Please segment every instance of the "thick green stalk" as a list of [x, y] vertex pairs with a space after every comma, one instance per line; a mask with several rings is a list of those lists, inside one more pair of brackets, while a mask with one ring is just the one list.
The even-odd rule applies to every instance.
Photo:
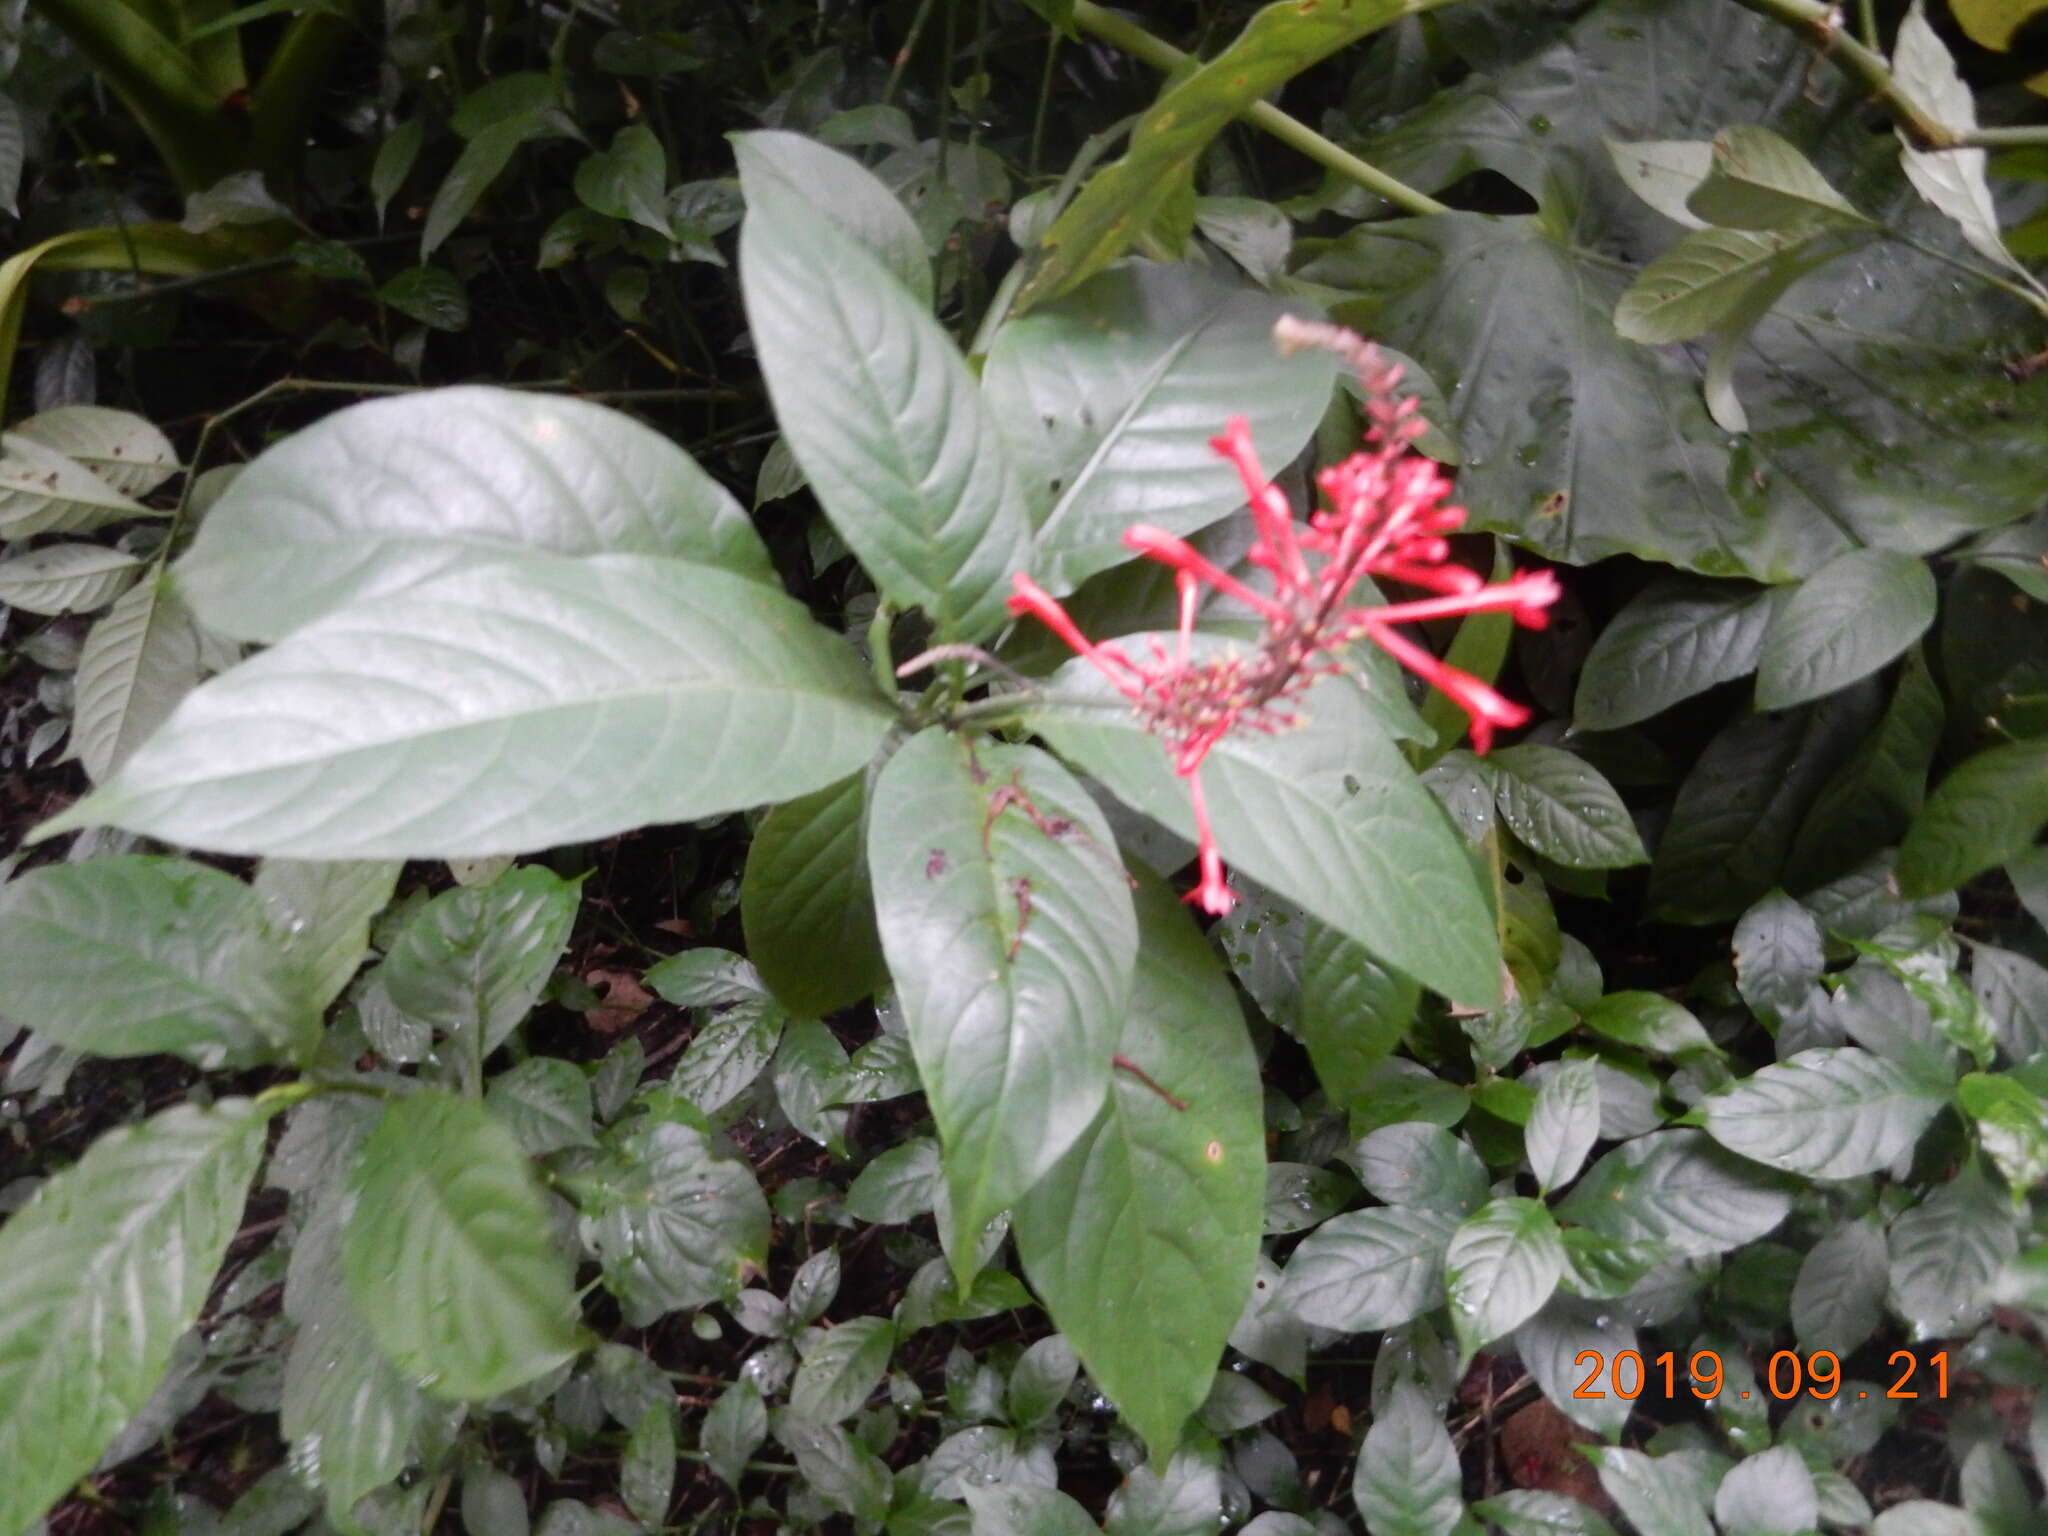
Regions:
[[277, 46], [253, 91], [250, 122], [254, 153], [258, 163], [275, 183], [289, 177], [297, 168], [306, 131], [335, 60], [359, 16], [362, 0], [348, 0], [338, 8], [309, 11], [295, 18]]
[[[1412, 214], [1425, 215], [1450, 212], [1449, 206], [1385, 173], [1269, 103], [1257, 101], [1243, 113], [1245, 120], [1310, 158]], [[1087, 0], [1076, 0], [1072, 19], [1078, 27], [1164, 72], [1170, 72], [1186, 61], [1188, 55], [1120, 15]]]

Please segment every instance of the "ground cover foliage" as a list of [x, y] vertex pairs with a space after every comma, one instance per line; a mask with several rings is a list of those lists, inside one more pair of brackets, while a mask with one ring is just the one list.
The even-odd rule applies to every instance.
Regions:
[[1365, 0], [1107, 10], [1083, 3], [16, 2], [0, 6], [1, 749], [8, 831], [0, 925], [0, 1533], [830, 1531], [1431, 1536], [2016, 1536], [2042, 1528], [2048, 1430], [2048, 332], [2044, 8], [2030, 0], [1828, 6], [1796, 0]]

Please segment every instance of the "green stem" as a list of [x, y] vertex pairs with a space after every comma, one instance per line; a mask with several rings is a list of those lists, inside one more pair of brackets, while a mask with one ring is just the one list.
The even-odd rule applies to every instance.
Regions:
[[1978, 281], [2000, 289], [2022, 300], [2044, 318], [2048, 318], [2048, 294], [2037, 288], [2025, 287], [1896, 231], [1888, 231], [1891, 238], [1924, 256], [1968, 275]]
[[906, 69], [934, 7], [934, 0], [922, 0], [902, 44], [892, 63], [879, 104], [885, 106], [892, 102]]
[[1874, 0], [1859, 0], [1859, 23], [1864, 45], [1874, 51], [1879, 48], [1879, 33], [1875, 11]]
[[[1450, 212], [1450, 207], [1374, 167], [1305, 124], [1265, 102], [1255, 102], [1242, 115], [1245, 120], [1318, 163], [1360, 185], [1408, 213], [1425, 216]], [[1125, 18], [1087, 0], [1076, 0], [1072, 18], [1078, 27], [1163, 72], [1170, 72], [1186, 61], [1188, 55]]]
[[890, 604], [882, 602], [878, 606], [868, 628], [867, 637], [873, 676], [884, 698], [894, 701], [900, 697], [901, 689], [895, 675], [890, 633], [895, 614]]
[[252, 92], [249, 120], [255, 158], [276, 189], [300, 164], [307, 127], [320, 101], [321, 91], [348, 36], [356, 24], [362, 0], [346, 0], [338, 8], [316, 7], [294, 18], [274, 52]]

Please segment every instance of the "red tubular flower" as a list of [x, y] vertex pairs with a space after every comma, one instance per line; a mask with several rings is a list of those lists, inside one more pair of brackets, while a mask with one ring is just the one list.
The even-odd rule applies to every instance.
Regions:
[[[1409, 450], [1424, 426], [1411, 399], [1397, 394], [1400, 370], [1350, 331], [1286, 318], [1275, 329], [1283, 348], [1314, 344], [1337, 352], [1356, 369], [1365, 391], [1366, 447], [1317, 477], [1329, 506], [1299, 524], [1283, 493], [1266, 479], [1244, 418], [1232, 418], [1210, 445], [1237, 468], [1257, 535], [1247, 560], [1271, 578], [1272, 594], [1257, 591], [1166, 530], [1141, 524], [1125, 531], [1124, 546], [1176, 570], [1179, 630], [1172, 653], [1155, 640], [1143, 665], [1115, 645], [1091, 643], [1057, 601], [1020, 572], [1009, 610], [1036, 617], [1097, 668], [1168, 748], [1176, 773], [1188, 780], [1199, 845], [1199, 882], [1187, 898], [1214, 915], [1226, 914], [1235, 903], [1215, 840], [1200, 771], [1211, 748], [1235, 730], [1275, 733], [1301, 723], [1289, 702], [1322, 676], [1342, 669], [1337, 655], [1359, 640], [1374, 643], [1465, 710], [1475, 751], [1489, 751], [1494, 731], [1526, 724], [1528, 711], [1398, 632], [1394, 626], [1475, 613], [1505, 612], [1521, 627], [1542, 628], [1561, 590], [1552, 571], [1529, 571], [1496, 585], [1449, 561], [1448, 534], [1463, 526], [1465, 512], [1443, 503], [1452, 488], [1435, 463]], [[1203, 586], [1245, 603], [1266, 622], [1256, 652], [1194, 659], [1190, 642]], [[1413, 601], [1367, 607], [1349, 605], [1354, 588], [1373, 576], [1437, 594]]]

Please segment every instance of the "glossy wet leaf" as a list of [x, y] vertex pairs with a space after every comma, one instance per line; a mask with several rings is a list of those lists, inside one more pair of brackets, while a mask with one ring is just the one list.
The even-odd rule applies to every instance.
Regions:
[[1442, 1127], [1411, 1120], [1383, 1127], [1359, 1139], [1345, 1156], [1367, 1189], [1384, 1203], [1465, 1217], [1475, 1214], [1487, 1200], [1489, 1181], [1485, 1166], [1470, 1147]]
[[552, 1057], [532, 1057], [492, 1077], [486, 1095], [486, 1104], [505, 1122], [529, 1157], [540, 1157], [567, 1147], [595, 1147], [590, 1081], [575, 1063]]
[[[1632, 1414], [1635, 1399], [1616, 1390], [1613, 1371], [1620, 1369], [1622, 1389], [1638, 1385], [1622, 1355], [1639, 1349], [1636, 1331], [1620, 1308], [1561, 1295], [1553, 1297], [1538, 1313], [1520, 1325], [1513, 1336], [1514, 1349], [1541, 1388], [1549, 1404], [1569, 1420], [1611, 1441], [1617, 1439]], [[1649, 1392], [1648, 1365], [1640, 1385]], [[1582, 1358], [1590, 1351], [1598, 1361]], [[1589, 1374], [1599, 1378], [1588, 1385]]]
[[1352, 1484], [1352, 1496], [1370, 1536], [1451, 1536], [1465, 1515], [1457, 1453], [1434, 1405], [1415, 1387], [1405, 1383], [1397, 1387], [1364, 1436]]
[[1289, 1258], [1277, 1305], [1310, 1324], [1354, 1334], [1398, 1327], [1444, 1302], [1443, 1254], [1459, 1221], [1453, 1215], [1418, 1209], [1388, 1207], [1347, 1213], [1325, 1222], [1299, 1244]]
[[1792, 1208], [1788, 1180], [1718, 1149], [1703, 1131], [1662, 1129], [1628, 1142], [1600, 1157], [1555, 1209], [1559, 1219], [1615, 1240], [1665, 1242], [1681, 1253], [1705, 1255], [1727, 1251], [1766, 1235], [1780, 1224]]
[[1915, 1340], [1954, 1337], [1978, 1327], [1989, 1313], [1991, 1282], [2020, 1247], [2010, 1204], [2003, 1191], [1972, 1164], [1894, 1220], [1888, 1233], [1889, 1267], [1887, 1304], [1910, 1327]]
[[951, 338], [873, 255], [820, 215], [787, 200], [755, 200], [741, 231], [740, 266], [749, 327], [785, 439], [836, 529], [891, 601], [925, 609], [947, 639], [976, 639], [998, 625], [1012, 572], [1025, 568], [1031, 533], [1027, 502], [1004, 442]]
[[[43, 830], [111, 823], [199, 847], [306, 857], [482, 856], [596, 837], [644, 823], [700, 818], [805, 792], [844, 776], [878, 744], [890, 718], [854, 655], [780, 592], [713, 568], [655, 556], [528, 560], [477, 567], [331, 613], [186, 697], [163, 728], [96, 792]], [[687, 768], [673, 755], [688, 744]]]
[[129, 589], [88, 632], [77, 667], [72, 751], [95, 783], [104, 781], [170, 714], [180, 700], [212, 672], [231, 666], [239, 650], [213, 636], [200, 625], [167, 577], [159, 575]]
[[1862, 678], [1900, 656], [1932, 624], [1937, 608], [1935, 580], [1923, 561], [1895, 551], [1870, 548], [1841, 556], [1809, 577], [1777, 606], [1769, 621], [1759, 655], [1756, 703], [1760, 710], [1777, 710], [1822, 697]]
[[572, 1356], [580, 1348], [569, 1266], [556, 1248], [542, 1194], [514, 1137], [481, 1103], [437, 1089], [425, 1088], [388, 1106], [363, 1146], [352, 1184], [356, 1202], [344, 1235], [342, 1257], [351, 1293], [380, 1348], [398, 1367], [442, 1398], [483, 1399], [509, 1391]]
[[1817, 1178], [1842, 1179], [1878, 1171], [1909, 1149], [1946, 1099], [1943, 1085], [1923, 1083], [1892, 1063], [1856, 1047], [1810, 1049], [1762, 1069], [1705, 1101], [1706, 1128], [1720, 1144], [1769, 1166]]
[[1600, 1132], [1600, 1094], [1596, 1070], [1590, 1060], [1564, 1063], [1544, 1078], [1524, 1132], [1527, 1155], [1540, 1189], [1546, 1194], [1576, 1177]]
[[1611, 868], [1646, 862], [1648, 858], [1625, 804], [1602, 774], [1579, 756], [1559, 748], [1532, 744], [1512, 746], [1489, 754], [1481, 764], [1491, 782], [1502, 815], [1517, 837], [1539, 854], [1572, 868]]
[[1419, 984], [1377, 962], [1367, 950], [1327, 924], [1310, 918], [1302, 937], [1302, 971], [1299, 987], [1300, 1013], [1297, 1028], [1325, 1093], [1335, 1104], [1348, 1105], [1366, 1089], [1373, 1071], [1390, 1056], [1414, 1019], [1421, 994]]
[[1601, 1487], [1629, 1520], [1648, 1536], [1715, 1536], [1706, 1510], [1706, 1495], [1682, 1463], [1666, 1458], [1656, 1458], [1637, 1451], [1609, 1447], [1585, 1451], [1598, 1470]]
[[826, 218], [845, 235], [870, 252], [916, 301], [929, 306], [934, 285], [924, 240], [908, 210], [882, 180], [853, 157], [795, 133], [777, 130], [763, 130], [734, 135], [732, 139], [749, 205], [796, 204]]
[[620, 412], [573, 398], [466, 385], [367, 402], [326, 417], [254, 459], [210, 510], [192, 547], [174, 568], [182, 591], [208, 626], [241, 639], [272, 641], [332, 611], [513, 554], [660, 555], [720, 567], [739, 576], [772, 582], [767, 553], [735, 500], [671, 441]]
[[1994, 747], [1969, 759], [1941, 779], [1912, 823], [1900, 848], [1897, 875], [1900, 890], [1910, 897], [1954, 888], [1987, 868], [2016, 859], [2030, 849], [2041, 827], [2048, 822], [2048, 737]]
[[751, 1380], [742, 1378], [724, 1390], [704, 1417], [700, 1433], [700, 1445], [710, 1467], [730, 1487], [737, 1488], [747, 1462], [768, 1437], [768, 1418], [761, 1394]]
[[1171, 1451], [1184, 1421], [1204, 1400], [1225, 1340], [1237, 1322], [1256, 1266], [1265, 1166], [1256, 1069], [1230, 985], [1191, 921], [1157, 880], [1143, 875], [1136, 895], [1139, 941], [1131, 1000], [1104, 1049], [1132, 1063], [1151, 1080], [1117, 1069], [1099, 1115], [1015, 1207], [1014, 1232], [1027, 1277], [1094, 1380], [1151, 1447], [1156, 1465]]
[[1548, 1300], [1565, 1268], [1564, 1248], [1555, 1222], [1540, 1202], [1519, 1197], [1495, 1199], [1460, 1226], [1449, 1242], [1444, 1261], [1453, 1324], [1459, 1338], [1462, 1357], [1468, 1359], [1482, 1347], [1519, 1326]]
[[1030, 1189], [1088, 1128], [1107, 1094], [1118, 1023], [1129, 1001], [1139, 938], [1129, 890], [1109, 827], [1082, 787], [1051, 757], [1035, 748], [986, 744], [977, 749], [936, 729], [915, 737], [892, 757], [875, 784], [867, 845], [881, 939], [907, 1020], [912, 1048], [940, 1134], [956, 1233], [973, 1233]]
[[836, 1423], [852, 1416], [865, 1402], [884, 1377], [897, 1336], [894, 1325], [884, 1317], [868, 1316], [851, 1318], [822, 1332], [809, 1346], [791, 1384], [789, 1402], [793, 1411], [820, 1423]]
[[266, 1117], [245, 1099], [228, 1099], [208, 1108], [181, 1106], [99, 1138], [78, 1162], [42, 1185], [31, 1202], [0, 1226], [0, 1429], [0, 1458], [12, 1471], [0, 1488], [0, 1530], [25, 1530], [97, 1462], [102, 1449], [156, 1389], [177, 1339], [195, 1322], [229, 1243], [240, 1226], [245, 1196], [263, 1150]]

